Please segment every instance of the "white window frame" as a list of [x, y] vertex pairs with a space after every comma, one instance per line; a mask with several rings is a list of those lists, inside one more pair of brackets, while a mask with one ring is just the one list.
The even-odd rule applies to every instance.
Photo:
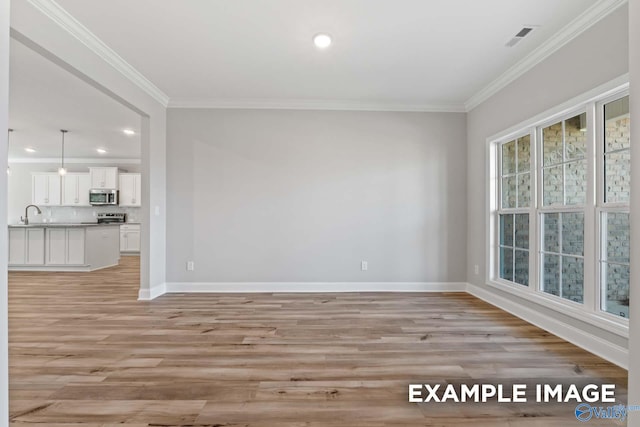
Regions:
[[[605, 196], [604, 177], [606, 172], [604, 158], [605, 150], [605, 138], [603, 132], [598, 132], [595, 136], [596, 166], [598, 179], [596, 183], [595, 215], [596, 233], [595, 237], [596, 253], [595, 277], [596, 285], [600, 292], [595, 292], [594, 309], [601, 316], [612, 321], [618, 321], [623, 318], [628, 326], [629, 319], [612, 314], [602, 309], [602, 305], [603, 301], [606, 297], [606, 289], [604, 275], [602, 268], [601, 259], [604, 251], [606, 251], [606, 239], [604, 239], [604, 231], [601, 220], [603, 213], [611, 213], [630, 212], [630, 202], [624, 203], [619, 202], [613, 203], [605, 203]], [[597, 124], [604, 127], [605, 123], [604, 112], [604, 106], [609, 103], [625, 97], [629, 95], [629, 90], [627, 89], [602, 98], [595, 103], [595, 112]]]
[[[587, 212], [592, 210], [595, 196], [588, 190], [593, 188], [594, 166], [594, 154], [593, 145], [588, 142], [593, 140], [594, 129], [587, 128], [586, 136], [587, 140], [587, 148], [584, 159], [586, 161], [587, 191], [584, 205], [558, 205], [544, 206], [543, 171], [546, 167], [542, 164], [543, 154], [543, 129], [563, 121], [563, 161], [553, 166], [563, 166], [563, 203], [566, 199], [565, 189], [566, 185], [564, 167], [567, 163], [565, 156], [564, 137], [565, 121], [578, 115], [586, 113], [587, 124], [593, 123], [592, 101], [584, 105], [580, 105], [570, 110], [539, 123], [534, 126], [538, 142], [536, 146], [537, 156], [536, 170], [538, 184], [536, 217], [537, 225], [535, 233], [538, 248], [535, 261], [537, 266], [538, 278], [536, 285], [536, 290], [549, 297], [561, 299], [562, 303], [567, 303], [579, 309], [582, 305], [591, 304], [590, 296], [593, 292], [593, 283], [592, 266], [590, 260], [592, 258], [593, 248], [591, 236], [593, 232], [591, 217]], [[549, 213], [584, 213], [583, 266], [584, 270], [583, 299], [582, 303], [577, 302], [547, 293], [542, 289], [542, 272], [544, 267], [543, 256], [543, 244], [542, 215]]]
[[[528, 250], [529, 258], [529, 276], [528, 285], [525, 285], [508, 281], [499, 277], [500, 264], [500, 260], [498, 256], [496, 258], [496, 264], [494, 267], [498, 273], [496, 278], [506, 284], [513, 285], [524, 288], [533, 286], [537, 276], [534, 271], [535, 259], [535, 251], [533, 253], [531, 237], [535, 231], [535, 222], [534, 218], [535, 214], [536, 176], [534, 168], [535, 166], [534, 140], [535, 136], [533, 132], [523, 132], [517, 136], [502, 140], [496, 143], [497, 165], [497, 201], [496, 230], [497, 234], [496, 239], [497, 248], [498, 252], [500, 248], [500, 236], [499, 221], [500, 215], [506, 215], [529, 214], [529, 246]], [[518, 208], [519, 191], [516, 186], [516, 208], [502, 208], [502, 176], [501, 172], [502, 164], [502, 145], [509, 142], [525, 137], [529, 134], [530, 142], [530, 165], [529, 169], [530, 189], [530, 200], [529, 207]], [[518, 160], [517, 143], [516, 142], [515, 162], [517, 166]], [[516, 165], [516, 172], [514, 175], [517, 181], [518, 174]], [[515, 274], [515, 250], [514, 252], [514, 276]], [[513, 237], [514, 239], [513, 246], [515, 249], [515, 232]], [[513, 227], [515, 231], [515, 215]]]
[[[599, 284], [600, 271], [599, 234], [599, 211], [596, 205], [601, 189], [597, 188], [600, 184], [595, 182], [599, 159], [596, 129], [601, 120], [597, 116], [599, 103], [609, 99], [615, 100], [628, 94], [628, 74], [607, 83], [495, 135], [487, 138], [486, 163], [488, 180], [486, 190], [488, 211], [486, 234], [486, 284], [490, 286], [606, 330], [622, 337], [628, 337], [628, 320], [601, 310]], [[540, 289], [540, 266], [537, 258], [540, 251], [541, 237], [538, 203], [541, 199], [541, 178], [538, 172], [541, 157], [538, 130], [545, 124], [552, 124], [586, 111], [588, 124], [587, 135], [587, 200], [583, 210], [585, 217], [584, 256], [584, 269], [585, 275], [583, 304], [544, 293]], [[531, 133], [532, 154], [531, 173], [532, 196], [530, 210], [530, 265], [529, 286], [525, 286], [501, 279], [499, 275], [499, 213], [508, 213], [501, 209], [499, 150], [501, 144], [520, 137], [527, 133]], [[547, 208], [558, 208], [558, 211], [570, 211], [568, 206]], [[596, 138], [596, 144], [591, 143]]]

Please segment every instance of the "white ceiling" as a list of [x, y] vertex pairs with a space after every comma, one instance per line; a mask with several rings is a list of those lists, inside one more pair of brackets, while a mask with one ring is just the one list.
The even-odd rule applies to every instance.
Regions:
[[[10, 160], [25, 159], [59, 158], [61, 150], [61, 137], [60, 128], [69, 130], [65, 138], [65, 156], [71, 158], [83, 158], [138, 159], [140, 155], [140, 135], [128, 136], [123, 133], [123, 129], [139, 130], [140, 124], [140, 116], [43, 57], [15, 40], [11, 40], [10, 67], [10, 101], [9, 124], [14, 130], [10, 137], [9, 156]], [[36, 154], [24, 152], [26, 147], [31, 147], [37, 150]], [[97, 153], [96, 148], [103, 148], [108, 151], [103, 156]]]
[[[421, 109], [426, 106], [460, 109], [467, 100], [593, 5], [597, 0], [273, 0], [266, 1], [245, 0], [57, 0], [61, 6], [171, 98], [171, 105], [209, 105], [228, 106], [293, 105], [304, 103], [308, 105], [351, 104]], [[513, 49], [503, 46], [525, 25], [541, 25]], [[312, 37], [319, 32], [329, 32], [335, 43], [325, 51], [318, 51], [312, 44]]]
[[[622, 2], [618, 0], [254, 0], [56, 0], [32, 0], [56, 22], [70, 21], [85, 41], [95, 39], [92, 48], [112, 50], [113, 66], [148, 83], [149, 94], [174, 107], [204, 106], [246, 108], [323, 108], [462, 111], [497, 87], [497, 80], [506, 85], [509, 77], [533, 65], [560, 43], [567, 41]], [[141, 117], [15, 40], [11, 41], [10, 127], [17, 129], [11, 136], [9, 159], [60, 157], [60, 128], [70, 129], [66, 139], [67, 158], [140, 158], [140, 138], [123, 135], [123, 128], [138, 130]], [[331, 33], [335, 44], [322, 52], [312, 45], [312, 37], [319, 32]], [[514, 48], [504, 46], [524, 25], [540, 26]], [[32, 155], [23, 150], [28, 146], [38, 150]], [[100, 156], [95, 149], [106, 148], [108, 153]]]

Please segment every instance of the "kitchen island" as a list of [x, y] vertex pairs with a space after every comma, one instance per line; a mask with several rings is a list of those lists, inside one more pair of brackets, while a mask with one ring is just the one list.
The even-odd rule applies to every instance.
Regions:
[[76, 223], [67, 224], [61, 223], [35, 223], [27, 225], [21, 224], [9, 225], [9, 271], [92, 271], [118, 265], [120, 257], [120, 231], [119, 224], [95, 223], [80, 224]]

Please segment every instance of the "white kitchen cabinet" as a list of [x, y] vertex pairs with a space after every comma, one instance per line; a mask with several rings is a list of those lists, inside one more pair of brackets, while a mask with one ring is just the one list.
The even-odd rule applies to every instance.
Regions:
[[66, 238], [67, 242], [66, 255], [66, 264], [71, 265], [80, 265], [85, 264], [85, 228], [68, 228]]
[[140, 252], [140, 224], [127, 224], [120, 226], [120, 252]]
[[117, 167], [92, 167], [94, 168], [89, 168], [90, 172], [90, 183], [92, 189], [113, 189], [117, 190], [119, 185], [118, 178], [119, 172]]
[[45, 262], [45, 233], [43, 228], [13, 228], [9, 230], [9, 265], [43, 265]]
[[26, 241], [27, 243], [25, 264], [30, 265], [42, 265], [45, 261], [45, 233], [43, 228], [34, 228], [32, 229], [26, 229]]
[[32, 173], [32, 203], [39, 206], [45, 206], [60, 205], [61, 201], [61, 181], [60, 176], [56, 173]]
[[89, 173], [69, 173], [62, 177], [62, 197], [61, 204], [64, 206], [90, 206], [89, 199], [89, 191], [91, 186], [90, 175]]
[[9, 226], [9, 271], [92, 271], [117, 265], [120, 259], [119, 242], [119, 224], [93, 224], [70, 226], [59, 224], [43, 224], [24, 226]]
[[119, 176], [119, 205], [127, 207], [141, 207], [141, 173], [121, 173]]
[[14, 228], [9, 230], [8, 238], [9, 242], [9, 259], [8, 261], [9, 265], [14, 264], [25, 264], [26, 254], [26, 245], [25, 228]]
[[81, 265], [85, 263], [85, 228], [77, 227], [79, 228], [46, 228], [46, 235], [47, 248], [46, 265]]
[[51, 228], [46, 230], [46, 234], [47, 246], [46, 250], [47, 254], [46, 261], [46, 265], [62, 265], [66, 264], [66, 228]]

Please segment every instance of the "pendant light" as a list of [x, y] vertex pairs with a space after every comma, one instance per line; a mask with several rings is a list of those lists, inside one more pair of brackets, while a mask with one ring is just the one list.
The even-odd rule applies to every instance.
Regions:
[[11, 170], [9, 165], [8, 162], [9, 148], [10, 136], [13, 131], [14, 130], [10, 128], [8, 129], [7, 144], [7, 175], [11, 175]]
[[61, 154], [61, 166], [58, 170], [59, 175], [62, 176], [66, 175], [67, 171], [64, 166], [64, 154], [65, 138], [65, 134], [69, 131], [62, 129], [60, 131], [62, 134], [62, 144], [61, 149], [62, 147]]

